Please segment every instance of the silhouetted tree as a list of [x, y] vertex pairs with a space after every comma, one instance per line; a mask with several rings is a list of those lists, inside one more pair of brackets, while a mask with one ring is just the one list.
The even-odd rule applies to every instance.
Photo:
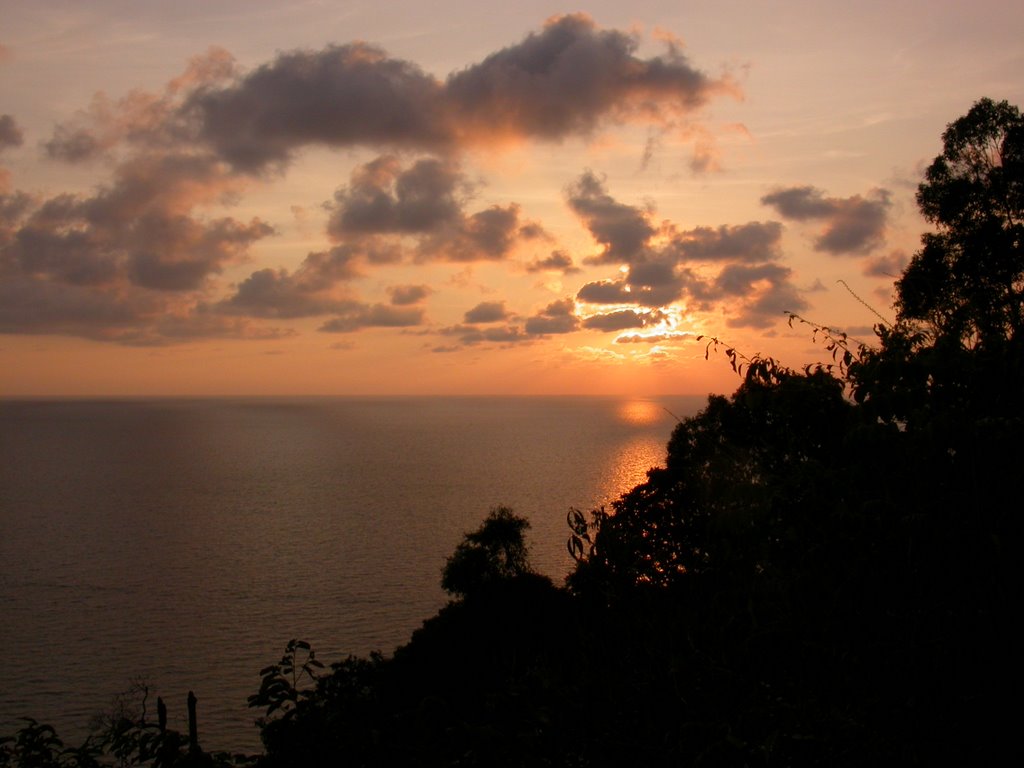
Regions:
[[[792, 559], [806, 556], [809, 529], [822, 504], [834, 496], [834, 468], [842, 453], [842, 442], [852, 415], [840, 381], [821, 370], [807, 374], [787, 370], [767, 361], [758, 361], [748, 369], [746, 380], [731, 397], [711, 396], [705, 409], [677, 425], [669, 442], [666, 467], [650, 470], [648, 480], [613, 502], [611, 514], [598, 513], [596, 532], [585, 531], [576, 515], [570, 549], [580, 561], [569, 583], [575, 587], [585, 580], [611, 580], [618, 583], [668, 586], [685, 576], [724, 570], [748, 573], [773, 571]], [[589, 548], [583, 537], [592, 537]]]
[[1024, 326], [1024, 131], [1024, 121], [1017, 107], [985, 98], [976, 102], [968, 113], [949, 125], [943, 135], [943, 152], [927, 169], [924, 182], [918, 188], [917, 199], [921, 212], [938, 230], [923, 236], [923, 245], [897, 283], [899, 314], [904, 321], [926, 321], [933, 336], [957, 341], [969, 347], [997, 344], [1019, 334]]
[[[674, 611], [690, 617], [682, 630], [695, 653], [645, 656], [643, 666], [690, 664], [699, 683], [704, 658], [726, 675], [737, 709], [724, 705], [717, 718], [730, 725], [733, 742], [746, 740], [742, 761], [767, 744], [765, 726], [779, 762], [849, 763], [902, 754], [906, 762], [954, 759], [978, 764], [998, 753], [996, 732], [1009, 733], [1009, 717], [1000, 705], [1020, 680], [1020, 665], [1005, 643], [1022, 590], [1014, 554], [1022, 544], [1021, 518], [1007, 501], [1016, 495], [1012, 479], [1024, 461], [1024, 341], [1024, 121], [1016, 107], [983, 99], [943, 133], [944, 153], [930, 166], [917, 194], [922, 213], [936, 226], [897, 284], [897, 322], [877, 328], [878, 345], [853, 349], [844, 336], [820, 327], [839, 365], [794, 372], [761, 357], [751, 360], [743, 383], [731, 398], [711, 397], [705, 409], [674, 428], [665, 468], [650, 471], [648, 480], [590, 518], [571, 512], [570, 550], [579, 560], [568, 584], [580, 596], [594, 596], [631, 624], [647, 620], [659, 635], [681, 630], [669, 618]], [[815, 735], [801, 744], [784, 741], [795, 728]], [[765, 701], [760, 686], [770, 686], [777, 696]], [[735, 349], [726, 351], [738, 369]]]
[[530, 525], [528, 520], [515, 514], [510, 508], [500, 506], [493, 509], [478, 529], [465, 535], [464, 539], [448, 559], [442, 573], [442, 588], [452, 595], [466, 597], [496, 583], [532, 573], [524, 534]]
[[896, 284], [898, 319], [893, 327], [878, 327], [879, 345], [864, 349], [849, 371], [854, 397], [867, 406], [870, 415], [912, 430], [939, 430], [946, 433], [933, 435], [944, 450], [962, 451], [952, 426], [985, 417], [1020, 418], [1024, 356], [1024, 184], [1024, 121], [1017, 107], [983, 98], [965, 115], [949, 125], [943, 135], [943, 152], [929, 167], [916, 195], [922, 213], [937, 229], [922, 236], [922, 246]]

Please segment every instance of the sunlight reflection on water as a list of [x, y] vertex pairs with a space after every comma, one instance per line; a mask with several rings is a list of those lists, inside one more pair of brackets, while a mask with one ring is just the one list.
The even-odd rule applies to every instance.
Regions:
[[620, 446], [614, 458], [610, 459], [602, 474], [601, 495], [609, 500], [613, 500], [638, 484], [645, 481], [647, 472], [650, 468], [664, 465], [665, 451], [664, 442], [650, 437], [639, 436]]
[[622, 422], [634, 426], [648, 426], [665, 419], [666, 411], [662, 405], [646, 399], [630, 399], [622, 402], [617, 409], [617, 416]]

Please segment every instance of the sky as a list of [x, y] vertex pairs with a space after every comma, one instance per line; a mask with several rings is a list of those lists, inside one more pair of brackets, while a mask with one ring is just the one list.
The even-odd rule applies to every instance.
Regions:
[[739, 382], [720, 349], [766, 355], [793, 367], [828, 359], [807, 325], [789, 325], [787, 312], [871, 342], [873, 324], [892, 319], [892, 285], [928, 228], [913, 200], [923, 169], [941, 150], [941, 131], [982, 96], [1024, 105], [1024, 6], [1018, 2], [738, 2], [731, 0], [599, 2], [571, 6], [528, 0], [504, 8], [477, 2], [353, 2], [345, 0], [0, 1], [0, 396], [471, 394], [701, 394], [732, 391]]

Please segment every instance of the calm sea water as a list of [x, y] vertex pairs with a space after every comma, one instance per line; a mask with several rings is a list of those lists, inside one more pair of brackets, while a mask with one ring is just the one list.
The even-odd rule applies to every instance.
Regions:
[[78, 742], [93, 716], [111, 709], [113, 696], [142, 679], [168, 703], [172, 724], [185, 731], [187, 690], [198, 695], [200, 740], [207, 749], [255, 751], [260, 743], [245, 698], [259, 688], [258, 669], [277, 660], [290, 637], [307, 638], [326, 662], [378, 649], [388, 653], [446, 601], [438, 582], [445, 558], [492, 506], [503, 504], [530, 518], [532, 558], [537, 569], [560, 581], [568, 569], [565, 516], [569, 507], [589, 508], [606, 503], [644, 478], [647, 468], [661, 464], [674, 420], [702, 407], [704, 398], [413, 398], [12, 401], [0, 403], [0, 681], [0, 733], [11, 733], [22, 715], [53, 723], [66, 741]]

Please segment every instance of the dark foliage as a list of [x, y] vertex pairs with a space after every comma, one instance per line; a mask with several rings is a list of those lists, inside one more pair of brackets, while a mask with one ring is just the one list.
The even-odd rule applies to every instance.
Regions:
[[525, 535], [530, 523], [527, 519], [516, 515], [510, 508], [499, 506], [491, 511], [477, 530], [467, 534], [447, 561], [443, 570], [441, 585], [444, 590], [455, 596], [467, 597], [485, 591], [495, 584], [524, 575], [531, 572]]

